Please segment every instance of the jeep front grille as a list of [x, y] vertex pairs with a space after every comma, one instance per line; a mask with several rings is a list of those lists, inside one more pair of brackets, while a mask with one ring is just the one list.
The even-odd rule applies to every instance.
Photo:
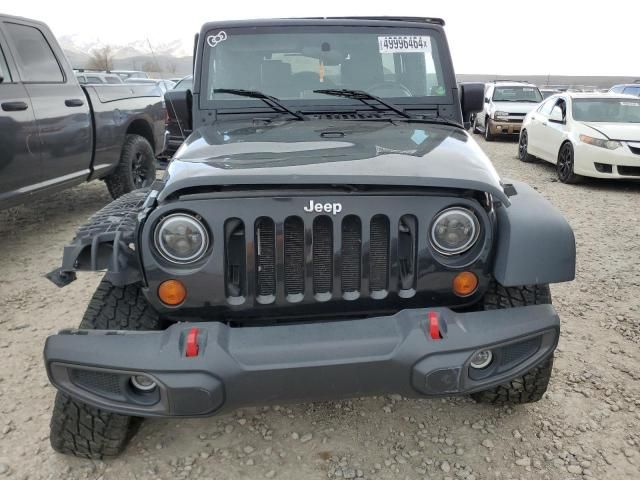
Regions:
[[288, 260], [284, 262], [285, 284], [285, 292], [287, 297], [291, 302], [295, 299], [301, 300], [304, 293], [305, 262], [304, 249], [304, 225], [302, 221], [299, 217], [288, 217], [284, 223], [284, 257]]
[[361, 226], [361, 222], [359, 218], [353, 215], [349, 215], [342, 221], [342, 245], [341, 284], [342, 292], [346, 295], [358, 296], [361, 286], [361, 253], [362, 249]]
[[257, 298], [260, 303], [270, 303], [274, 297], [276, 284], [275, 265], [275, 226], [272, 219], [261, 217], [256, 222], [255, 234], [256, 256], [256, 287]]
[[[371, 298], [385, 298], [390, 290], [395, 290], [405, 297], [411, 296], [410, 292], [415, 292], [417, 276], [418, 226], [416, 216], [404, 215], [396, 225], [392, 225], [387, 215], [377, 214], [365, 222], [355, 214], [339, 218], [323, 215], [303, 219], [297, 216], [290, 216], [279, 222], [271, 218], [261, 217], [256, 220], [252, 232], [247, 230], [248, 225], [238, 218], [228, 219], [225, 224], [225, 289], [229, 303], [239, 305], [254, 296], [258, 304], [273, 304], [278, 298], [290, 303], [313, 299], [320, 302], [338, 298], [354, 300], [360, 297], [364, 289]], [[389, 286], [392, 273], [397, 286]], [[397, 264], [393, 273], [392, 258]]]
[[[333, 225], [331, 219], [326, 216], [316, 217], [313, 223], [312, 251], [313, 264], [313, 281], [314, 293], [318, 299], [327, 299], [331, 298], [333, 273]], [[285, 265], [288, 260], [285, 258]]]
[[370, 243], [371, 241], [369, 262], [370, 266], [370, 291], [376, 295], [387, 290], [389, 250], [389, 223], [387, 217], [380, 215], [373, 216], [370, 226]]

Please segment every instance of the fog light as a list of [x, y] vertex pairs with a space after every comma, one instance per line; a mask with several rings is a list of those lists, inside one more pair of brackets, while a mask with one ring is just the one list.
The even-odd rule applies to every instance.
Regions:
[[155, 389], [157, 385], [155, 381], [149, 377], [144, 375], [136, 375], [131, 377], [131, 383], [134, 388], [143, 392], [147, 392], [151, 391]]
[[481, 369], [485, 368], [490, 365], [493, 358], [493, 353], [489, 350], [481, 350], [474, 355], [471, 359], [470, 366], [475, 369]]

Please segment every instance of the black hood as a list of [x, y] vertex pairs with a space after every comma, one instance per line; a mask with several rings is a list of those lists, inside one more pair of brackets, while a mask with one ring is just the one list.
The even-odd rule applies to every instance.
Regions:
[[197, 129], [185, 142], [169, 165], [165, 179], [166, 184], [159, 196], [159, 200], [182, 188], [206, 185], [327, 185], [344, 184], [458, 188], [486, 191], [508, 204], [498, 176], [490, 161], [471, 137], [461, 129], [445, 125], [400, 121], [309, 120], [272, 122], [264, 125], [247, 126], [247, 122], [225, 122]]

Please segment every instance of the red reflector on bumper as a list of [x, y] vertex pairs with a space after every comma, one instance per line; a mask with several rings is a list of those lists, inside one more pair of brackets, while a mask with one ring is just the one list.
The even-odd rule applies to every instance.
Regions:
[[199, 330], [194, 327], [188, 333], [186, 338], [185, 355], [187, 357], [193, 357], [197, 356], [199, 352], [198, 337]]
[[440, 331], [439, 319], [437, 312], [428, 312], [429, 328], [429, 335], [432, 339], [436, 340], [440, 340], [442, 337]]

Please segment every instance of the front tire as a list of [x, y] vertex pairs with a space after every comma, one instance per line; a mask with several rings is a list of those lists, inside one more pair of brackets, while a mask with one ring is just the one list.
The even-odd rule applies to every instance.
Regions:
[[556, 168], [559, 180], [563, 183], [570, 184], [579, 183], [580, 177], [574, 173], [574, 150], [572, 144], [569, 142], [565, 142], [561, 147], [558, 156]]
[[519, 160], [526, 163], [530, 163], [535, 161], [535, 157], [534, 157], [528, 153], [528, 134], [526, 130], [523, 130], [520, 134], [519, 144], [518, 149], [518, 156]]
[[154, 152], [148, 140], [140, 135], [127, 134], [121, 152], [120, 160], [115, 170], [108, 176], [104, 179], [110, 194], [115, 199], [134, 190], [149, 187], [155, 179], [156, 175], [156, 165]]
[[[93, 407], [75, 399], [59, 391], [56, 396], [50, 427], [50, 440], [52, 448], [58, 452], [96, 460], [119, 455], [126, 447], [129, 441], [135, 434], [141, 422], [140, 418], [117, 414]], [[160, 318], [147, 302], [138, 283], [119, 288], [104, 279], [98, 287], [91, 300], [80, 325], [80, 329], [129, 330], [161, 330], [162, 326]]]
[[486, 116], [485, 117], [484, 138], [487, 142], [493, 141], [496, 137], [491, 133], [490, 128], [490, 119], [488, 115]]
[[[477, 402], [497, 405], [522, 404], [537, 402], [542, 398], [548, 387], [553, 367], [553, 355], [550, 355], [524, 374], [488, 390], [471, 394], [472, 398]], [[550, 289], [548, 285], [538, 285], [518, 287], [505, 287], [494, 282], [484, 297], [484, 310], [490, 310], [521, 307], [529, 305], [552, 304]]]

